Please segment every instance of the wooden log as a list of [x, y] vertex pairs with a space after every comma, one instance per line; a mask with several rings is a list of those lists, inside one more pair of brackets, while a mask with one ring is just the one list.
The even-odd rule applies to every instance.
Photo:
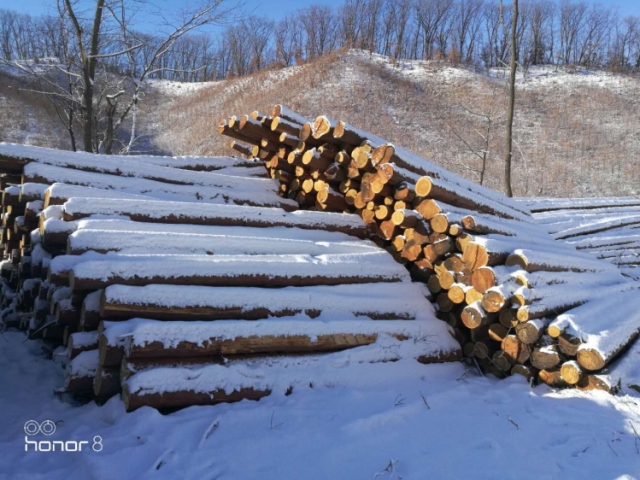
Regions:
[[577, 362], [572, 360], [563, 363], [560, 369], [560, 373], [563, 380], [570, 385], [574, 385], [578, 384], [581, 380], [583, 376], [583, 372], [580, 366]]
[[64, 392], [80, 395], [93, 393], [93, 380], [98, 367], [98, 350], [90, 350], [81, 353], [71, 360], [67, 365], [65, 373]]
[[81, 305], [79, 326], [85, 331], [93, 331], [97, 329], [101, 321], [100, 310], [100, 299], [102, 294], [102, 290], [98, 290], [90, 293], [83, 299], [82, 306]]
[[553, 369], [560, 364], [561, 359], [556, 346], [557, 345], [551, 344], [546, 346], [534, 348], [531, 353], [531, 362], [533, 366], [541, 370], [548, 370]]
[[276, 257], [256, 256], [218, 256], [161, 259], [157, 260], [133, 261], [123, 258], [111, 260], [90, 261], [77, 264], [68, 274], [70, 287], [75, 291], [93, 291], [113, 285], [143, 286], [152, 284], [181, 285], [270, 287], [361, 284], [379, 282], [399, 282], [406, 279], [406, 270], [391, 260], [384, 251], [359, 255], [328, 255], [319, 260], [301, 256]]
[[297, 137], [300, 131], [300, 129], [305, 122], [300, 123], [289, 120], [283, 117], [278, 116], [274, 116], [271, 121], [270, 126], [271, 130], [274, 131], [287, 134], [292, 136]]
[[119, 367], [105, 367], [98, 365], [95, 376], [93, 379], [93, 393], [99, 403], [104, 403], [110, 398], [120, 393], [121, 389], [119, 370]]
[[69, 359], [73, 359], [79, 354], [85, 351], [94, 350], [98, 350], [98, 336], [97, 332], [78, 332], [70, 334], [67, 344], [67, 348], [69, 356]]
[[302, 125], [310, 121], [309, 119], [297, 113], [291, 109], [286, 106], [278, 104], [279, 105], [275, 105], [271, 112], [271, 116], [274, 118], [276, 117], [280, 117], [284, 119], [297, 124]]
[[174, 202], [135, 200], [120, 200], [102, 199], [98, 202], [90, 202], [85, 199], [71, 199], [64, 204], [65, 221], [77, 220], [92, 215], [121, 215], [130, 217], [132, 221], [149, 222], [157, 222], [173, 224], [184, 224], [263, 227], [276, 226], [295, 227], [305, 229], [322, 229], [330, 231], [338, 231], [361, 237], [366, 236], [366, 227], [359, 216], [319, 212], [299, 212], [291, 213], [275, 208], [252, 207], [233, 205], [196, 204], [185, 202]]
[[[581, 344], [577, 352], [577, 360], [581, 367], [588, 371], [597, 371], [603, 368], [613, 360], [629, 345], [637, 338], [640, 332], [640, 321], [638, 321], [634, 331], [632, 328], [619, 328], [621, 336], [612, 338], [604, 335], [591, 337], [588, 342]], [[610, 335], [614, 332], [606, 332]]]
[[616, 394], [620, 389], [620, 384], [615, 382], [609, 375], [587, 374], [583, 374], [582, 378], [575, 386], [577, 389], [585, 391], [598, 390], [606, 392], [610, 394]]
[[508, 256], [505, 262], [506, 266], [516, 266], [530, 273], [541, 271], [558, 272], [603, 272], [612, 271], [610, 265], [605, 262], [601, 262], [583, 255], [569, 256], [564, 254], [549, 252], [540, 252], [536, 250], [528, 249], [521, 249]]
[[512, 364], [523, 364], [529, 360], [531, 353], [529, 346], [522, 343], [516, 336], [517, 335], [507, 334], [501, 343], [501, 348], [505, 353], [507, 357], [511, 360]]
[[548, 321], [549, 320], [538, 319], [520, 323], [515, 327], [516, 335], [521, 342], [528, 345], [531, 345], [538, 341], [543, 334]]
[[521, 212], [516, 210], [511, 207], [495, 202], [472, 192], [463, 190], [437, 179], [424, 176], [418, 178], [415, 184], [415, 192], [418, 197], [431, 198], [455, 206], [459, 208], [472, 210], [509, 219], [523, 220], [526, 216]]
[[241, 143], [237, 140], [233, 140], [230, 144], [230, 148], [231, 148], [241, 154], [250, 157], [257, 157], [259, 151], [259, 147], [257, 145], [253, 145], [253, 146]]
[[563, 334], [556, 338], [560, 352], [567, 356], [571, 357], [575, 357], [577, 355], [578, 349], [582, 343], [581, 339], [567, 334]]
[[489, 337], [493, 340], [501, 343], [506, 338], [508, 334], [508, 330], [502, 325], [498, 323], [494, 323], [489, 325], [488, 332]]
[[[144, 406], [150, 406], [154, 408], [170, 408], [172, 409], [196, 405], [215, 405], [221, 403], [229, 403], [244, 400], [258, 400], [270, 394], [270, 390], [259, 390], [251, 388], [243, 388], [229, 392], [227, 388], [222, 386], [219, 388], [202, 392], [195, 392], [191, 390], [167, 391], [160, 393], [145, 393], [139, 390], [135, 392], [131, 390], [128, 382], [125, 382], [122, 388], [122, 397], [127, 413]], [[137, 375], [133, 375], [129, 380], [135, 379]]]
[[563, 379], [559, 368], [551, 368], [547, 369], [541, 369], [538, 373], [538, 381], [547, 385], [551, 387], [565, 387], [570, 386]]
[[464, 308], [461, 315], [461, 319], [463, 323], [467, 328], [474, 329], [483, 325], [487, 325], [492, 322], [494, 317], [488, 314], [482, 307], [481, 302], [475, 302], [474, 304], [468, 305]]
[[[374, 343], [381, 334], [389, 335], [400, 340], [410, 340], [424, 334], [424, 329], [416, 322], [391, 321], [387, 322], [344, 322], [336, 321], [325, 323], [308, 320], [300, 324], [298, 320], [283, 321], [276, 325], [271, 322], [231, 326], [215, 322], [204, 325], [184, 322], [149, 322], [134, 327], [130, 335], [125, 338], [125, 352], [127, 359], [183, 357], [189, 358], [199, 356], [209, 357], [233, 355], [290, 353], [303, 353], [341, 350]], [[291, 335], [291, 327], [304, 327], [304, 333]], [[231, 336], [229, 327], [235, 332]], [[193, 340], [200, 337], [201, 341]]]
[[[160, 367], [182, 367], [187, 366], [225, 364], [229, 359], [221, 356], [197, 356], [193, 357], [166, 357], [138, 358], [134, 359], [124, 358], [121, 364], [119, 374], [122, 383], [134, 374], [138, 372], [149, 370]], [[238, 356], [233, 359], [246, 358]]]
[[529, 382], [533, 379], [537, 377], [538, 373], [537, 369], [529, 365], [516, 364], [512, 367], [511, 372], [512, 375], [520, 375], [524, 377]]
[[492, 363], [499, 369], [504, 372], [510, 372], [512, 368], [512, 362], [510, 357], [502, 350], [497, 350], [492, 356]]
[[[258, 319], [270, 316], [281, 317], [304, 313], [313, 318], [317, 317], [322, 311], [330, 311], [338, 314], [364, 316], [377, 320], [394, 319], [415, 319], [420, 308], [428, 308], [418, 285], [413, 285], [402, 282], [374, 284], [307, 287], [295, 287], [270, 290], [268, 296], [263, 289], [247, 287], [209, 287], [166, 285], [151, 285], [144, 287], [135, 287], [115, 285], [106, 288], [101, 299], [101, 314], [103, 318], [125, 318], [144, 317], [162, 320], [175, 320]], [[347, 303], [344, 299], [350, 294], [354, 296]], [[405, 298], [405, 302], [398, 302], [397, 298]], [[247, 299], [253, 300], [247, 304]]]

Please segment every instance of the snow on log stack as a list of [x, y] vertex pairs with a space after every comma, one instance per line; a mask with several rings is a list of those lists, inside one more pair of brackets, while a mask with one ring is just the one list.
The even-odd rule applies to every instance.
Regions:
[[322, 116], [309, 120], [279, 104], [268, 116], [257, 112], [221, 121], [217, 131], [232, 138], [232, 149], [252, 158], [105, 157], [0, 143], [0, 185], [2, 192], [1, 320], [5, 327], [21, 328], [67, 359], [65, 382], [59, 391], [103, 401], [120, 393], [129, 411], [144, 406], [168, 408], [260, 398], [273, 392], [352, 382], [382, 362], [431, 363], [461, 359], [501, 378], [516, 373], [549, 385], [613, 391], [638, 384], [638, 372], [627, 352], [640, 331], [640, 282], [636, 282], [640, 201], [631, 198], [595, 200], [511, 199], [455, 175], [403, 149], [345, 123]]
[[545, 226], [551, 235], [572, 245], [578, 250], [591, 253], [597, 258], [612, 262], [627, 276], [640, 280], [640, 199], [632, 197], [614, 197], [612, 198], [586, 198], [568, 199], [546, 198], [523, 198], [518, 201], [529, 207], [537, 221]]
[[370, 239], [367, 226], [358, 215], [301, 210], [296, 201], [278, 195], [279, 182], [269, 177], [262, 161], [227, 158], [105, 157], [0, 143], [0, 164], [3, 204], [2, 321], [5, 327], [23, 328], [31, 339], [40, 339], [67, 360], [65, 380], [59, 392], [103, 401], [121, 392], [128, 411], [143, 406], [171, 408], [259, 398], [272, 392], [340, 382], [346, 367], [389, 361], [432, 363], [459, 359], [462, 351], [449, 326], [437, 319], [424, 284], [412, 282], [409, 272]]
[[[258, 112], [222, 120], [217, 131], [232, 138], [231, 149], [263, 161], [270, 177], [280, 182], [279, 195], [297, 203], [300, 209], [350, 213], [361, 217], [374, 241], [407, 268], [414, 280], [426, 283], [440, 317], [453, 327], [466, 355], [486, 371], [500, 377], [515, 373], [552, 385], [615, 390], [619, 382], [608, 376], [606, 367], [634, 341], [640, 330], [640, 283], [633, 281], [638, 257], [636, 229], [640, 224], [639, 199], [512, 199], [468, 181], [374, 135], [325, 116], [308, 119], [279, 104], [268, 115]], [[594, 316], [591, 311], [611, 312], [615, 304], [615, 318]]]

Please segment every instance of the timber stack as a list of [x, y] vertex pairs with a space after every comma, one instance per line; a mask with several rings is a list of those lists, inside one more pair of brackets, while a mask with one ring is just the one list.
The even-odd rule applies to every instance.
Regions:
[[[636, 338], [640, 330], [640, 286], [633, 274], [638, 263], [637, 237], [631, 232], [640, 226], [638, 198], [587, 200], [555, 199], [559, 211], [571, 204], [600, 209], [590, 228], [578, 220], [575, 225], [566, 225], [561, 213], [557, 224], [538, 214], [546, 199], [512, 199], [470, 182], [376, 136], [341, 121], [324, 116], [309, 119], [279, 104], [268, 115], [255, 111], [248, 115], [221, 120], [218, 132], [232, 138], [231, 149], [262, 160], [269, 176], [279, 182], [279, 196], [296, 202], [300, 209], [356, 214], [362, 218], [373, 241], [406, 267], [415, 281], [426, 283], [439, 316], [453, 328], [467, 358], [484, 370], [501, 378], [515, 373], [551, 385], [615, 391], [620, 383], [620, 369], [607, 368]], [[601, 260], [615, 256], [594, 255], [586, 247], [620, 245], [630, 248], [612, 264]], [[625, 237], [608, 243], [590, 236], [607, 230]], [[616, 319], [598, 317], [591, 312], [606, 312], [616, 304]], [[584, 244], [576, 245], [564, 240], [580, 236]]]
[[168, 408], [260, 398], [273, 392], [341, 382], [345, 363], [356, 369], [375, 369], [383, 362], [429, 363], [458, 360], [462, 353], [448, 326], [436, 318], [423, 285], [412, 281], [408, 272], [382, 249], [367, 239], [367, 228], [359, 216], [299, 210], [296, 202], [277, 195], [278, 182], [268, 177], [261, 161], [222, 157], [108, 157], [0, 143], [0, 165], [3, 199], [1, 320], [5, 328], [19, 328], [48, 348], [53, 358], [66, 362], [65, 379], [58, 393], [103, 401], [120, 393], [129, 411], [144, 406]]
[[452, 174], [410, 152], [345, 123], [322, 116], [310, 120], [278, 104], [268, 116], [259, 113], [223, 120], [217, 130], [233, 139], [232, 149], [249, 157], [110, 157], [0, 144], [4, 260], [0, 266], [2, 281], [0, 302], [2, 325], [21, 329], [66, 361], [65, 381], [59, 392], [103, 401], [120, 393], [129, 411], [144, 406], [170, 408], [260, 398], [268, 394], [371, 377], [383, 362], [431, 363], [461, 359], [501, 378], [516, 373], [548, 385], [614, 391], [620, 386], [634, 386], [629, 349], [640, 330], [640, 297], [633, 262], [610, 262], [602, 253], [617, 244], [633, 256], [634, 229], [640, 225], [630, 210], [613, 219], [618, 209], [635, 209], [637, 199], [603, 199], [589, 228], [570, 223], [569, 200], [537, 199], [514, 200]]

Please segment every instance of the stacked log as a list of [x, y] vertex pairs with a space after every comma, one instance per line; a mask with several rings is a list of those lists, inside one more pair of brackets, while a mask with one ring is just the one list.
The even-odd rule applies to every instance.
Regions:
[[[44, 341], [66, 359], [65, 381], [59, 392], [101, 402], [123, 391], [128, 410], [144, 405], [176, 407], [257, 397], [254, 389], [239, 387], [230, 394], [212, 385], [207, 396], [185, 391], [175, 395], [170, 385], [162, 394], [148, 394], [148, 382], [157, 370], [196, 368], [234, 364], [221, 377], [228, 385], [243, 362], [256, 362], [256, 354], [269, 365], [275, 355], [316, 355], [315, 360], [330, 369], [333, 359], [323, 355], [350, 348], [367, 363], [411, 359], [426, 363], [457, 360], [461, 351], [445, 324], [437, 320], [421, 286], [412, 283], [407, 271], [374, 243], [365, 239], [370, 233], [359, 216], [294, 210], [297, 203], [276, 195], [277, 182], [257, 173], [264, 164], [256, 160], [189, 158], [176, 159], [176, 165], [160, 157], [114, 157], [111, 163], [89, 154], [74, 154], [0, 143], [0, 166], [3, 170], [3, 210], [2, 323], [25, 330], [29, 338]], [[221, 352], [174, 357], [170, 349], [161, 349], [148, 358], [125, 353], [123, 340], [138, 323], [150, 323], [135, 317], [152, 318], [152, 331], [167, 332], [158, 325], [185, 322], [176, 327], [181, 342], [188, 342], [189, 325], [216, 323], [227, 337], [241, 329], [254, 331], [243, 348], [225, 346]], [[283, 317], [275, 327], [287, 325], [290, 333], [275, 335], [268, 317]], [[332, 330], [319, 337], [315, 335], [328, 318], [332, 320]], [[255, 351], [248, 351], [248, 344], [262, 345]]]
[[[64, 392], [103, 401], [121, 391], [128, 411], [146, 405], [162, 408], [260, 398], [274, 390], [315, 383], [296, 368], [312, 365], [326, 382], [337, 373], [331, 366], [415, 359], [424, 363], [455, 360], [464, 354], [468, 362], [501, 378], [515, 373], [554, 386], [616, 390], [610, 373], [638, 333], [637, 283], [607, 259], [615, 246], [633, 252], [634, 213], [627, 210], [594, 220], [593, 226], [566, 225], [563, 216], [545, 223], [540, 214], [553, 218], [549, 200], [535, 205], [515, 201], [456, 176], [403, 149], [347, 124], [323, 116], [310, 120], [278, 104], [268, 116], [258, 113], [223, 120], [217, 130], [233, 139], [232, 148], [251, 159], [211, 159], [146, 157], [116, 158], [110, 163], [89, 154], [73, 154], [0, 144], [4, 259], [0, 265], [2, 321], [53, 347], [63, 345], [68, 361]], [[622, 320], [604, 324], [588, 313], [619, 310]], [[636, 209], [633, 199], [610, 206], [599, 205], [590, 209]], [[618, 230], [614, 240], [601, 237], [605, 223]], [[260, 374], [248, 379], [244, 372], [258, 369]], [[592, 253], [597, 244], [607, 249]]]
[[535, 219], [546, 228], [556, 239], [564, 241], [581, 251], [590, 253], [599, 259], [605, 260], [617, 266], [623, 274], [640, 281], [640, 200], [633, 197], [606, 197], [589, 199], [563, 199], [539, 198], [519, 199], [520, 203], [525, 204], [531, 209]]
[[[546, 335], [546, 328], [558, 315], [580, 306], [601, 295], [611, 295], [615, 298], [634, 288], [615, 268], [561, 241], [580, 232], [598, 232], [602, 225], [574, 229], [552, 237], [541, 227], [530, 211], [547, 211], [550, 202], [518, 202], [466, 181], [376, 136], [325, 116], [308, 119], [281, 106], [275, 106], [270, 115], [249, 115], [221, 120], [217, 131], [247, 145], [247, 151], [263, 160], [269, 176], [280, 181], [279, 195], [297, 201], [301, 209], [357, 213], [369, 227], [372, 239], [408, 269], [414, 280], [426, 283], [440, 317], [453, 327], [466, 355], [484, 370], [501, 377], [516, 373], [557, 385], [550, 372], [565, 361], [565, 375], [570, 376], [575, 356], [566, 357], [556, 338]], [[627, 210], [609, 219], [608, 224], [631, 228], [640, 224], [635, 210], [640, 204], [637, 199], [621, 199], [617, 206]], [[595, 201], [589, 206], [601, 208], [607, 203]], [[630, 254], [637, 245], [626, 239]], [[632, 337], [627, 335], [622, 343], [627, 345]], [[577, 199], [574, 205], [589, 203]]]

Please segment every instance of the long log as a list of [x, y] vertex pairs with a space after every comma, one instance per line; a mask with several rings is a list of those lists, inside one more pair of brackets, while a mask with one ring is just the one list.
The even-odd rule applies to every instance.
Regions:
[[234, 177], [210, 173], [219, 177], [212, 181], [216, 185], [177, 185], [164, 183], [151, 180], [71, 170], [59, 167], [35, 163], [31, 163], [25, 167], [23, 175], [24, 182], [49, 183], [59, 182], [68, 184], [93, 187], [109, 190], [118, 190], [127, 193], [139, 194], [160, 199], [168, 199], [176, 201], [220, 203], [220, 196], [232, 203], [249, 205], [287, 208], [292, 210], [296, 207], [292, 202], [276, 195], [278, 185], [275, 180], [269, 179]]
[[[302, 255], [351, 254], [375, 252], [377, 247], [368, 242], [344, 242], [297, 240], [285, 237], [279, 238], [275, 235], [271, 238], [265, 236], [219, 235], [161, 232], [147, 232], [131, 230], [104, 230], [80, 229], [69, 235], [67, 253], [71, 255], [80, 255], [89, 251], [103, 253], [120, 251], [128, 253], [144, 253], [149, 251], [166, 253], [170, 252], [195, 255]], [[129, 228], [136, 228], [134, 223]], [[240, 228], [237, 233], [243, 233]]]
[[427, 331], [421, 322], [387, 321], [342, 321], [322, 322], [312, 321], [284, 320], [277, 322], [263, 321], [256, 323], [238, 324], [234, 322], [150, 322], [137, 325], [125, 340], [125, 353], [128, 359], [206, 356], [291, 353], [304, 353], [341, 350], [374, 343], [382, 335], [389, 335], [401, 340], [420, 339]]
[[137, 286], [156, 284], [217, 286], [279, 287], [290, 286], [339, 285], [382, 282], [398, 282], [409, 279], [405, 268], [395, 262], [386, 252], [380, 250], [376, 252], [361, 254], [333, 255], [311, 258], [307, 256], [204, 256], [174, 257], [153, 261], [129, 261], [125, 259], [86, 262], [76, 265], [69, 274], [69, 285], [74, 291], [85, 290], [95, 290], [115, 284]]
[[103, 403], [110, 398], [120, 393], [121, 387], [119, 371], [119, 367], [104, 367], [99, 364], [93, 381], [93, 393], [99, 403]]
[[[504, 205], [507, 210], [520, 211], [522, 216], [529, 217], [529, 212], [528, 208], [489, 189], [479, 186], [436, 165], [403, 148], [394, 146], [392, 155], [389, 161], [420, 176], [426, 176], [443, 181], [455, 186], [458, 190], [487, 198], [483, 203], [488, 203], [492, 202]], [[357, 128], [344, 122], [340, 121], [332, 131], [335, 138], [355, 146], [367, 141], [375, 148], [388, 142], [370, 133]]]
[[291, 287], [269, 290], [257, 288], [184, 286], [170, 285], [151, 285], [144, 287], [134, 287], [115, 285], [106, 288], [101, 299], [101, 314], [103, 318], [120, 318], [147, 317], [163, 320], [204, 320], [235, 319], [254, 320], [270, 316], [285, 317], [303, 313], [313, 318], [323, 313], [346, 316], [366, 316], [376, 320], [395, 319], [413, 319], [419, 317], [421, 311], [430, 311], [430, 307], [418, 284], [389, 283], [307, 287]]
[[277, 208], [251, 207], [235, 205], [196, 204], [185, 202], [174, 202], [135, 200], [122, 200], [102, 199], [95, 201], [84, 199], [71, 199], [64, 204], [64, 212], [65, 220], [76, 220], [93, 215], [121, 215], [130, 217], [132, 221], [147, 222], [156, 222], [174, 224], [187, 224], [233, 226], [270, 227], [274, 226], [291, 227], [306, 229], [322, 229], [341, 232], [361, 237], [366, 236], [367, 228], [358, 216], [323, 212], [301, 211], [291, 213]]

